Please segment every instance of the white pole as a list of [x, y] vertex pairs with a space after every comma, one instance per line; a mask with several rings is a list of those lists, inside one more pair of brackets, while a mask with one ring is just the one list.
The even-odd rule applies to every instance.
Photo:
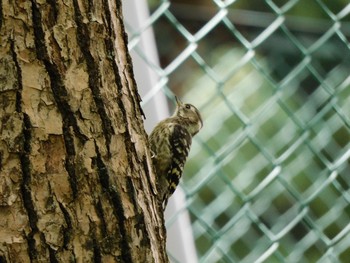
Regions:
[[[162, 76], [162, 70], [159, 65], [157, 50], [154, 38], [152, 27], [148, 26], [149, 14], [147, 3], [145, 0], [128, 0], [123, 2], [124, 15], [129, 35], [129, 47], [133, 62], [133, 66], [136, 80], [141, 97], [148, 99], [143, 102], [142, 106], [146, 116], [145, 125], [146, 131], [150, 132], [156, 123], [170, 115], [166, 97], [161, 90], [154, 92], [155, 87], [166, 85], [167, 81], [167, 76]], [[167, 223], [167, 249], [170, 255], [175, 258], [175, 262], [188, 263], [198, 263], [192, 232], [189, 216], [187, 210], [183, 209], [185, 205], [185, 194], [179, 186], [174, 195], [170, 198], [168, 206], [165, 214], [165, 218], [171, 218], [176, 214], [176, 220], [172, 221], [171, 225]]]

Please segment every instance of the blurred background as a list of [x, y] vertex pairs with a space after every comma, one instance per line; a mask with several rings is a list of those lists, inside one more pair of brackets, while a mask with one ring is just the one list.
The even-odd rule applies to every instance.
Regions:
[[136, 0], [134, 6], [128, 0], [123, 2], [128, 10], [126, 16], [129, 44], [135, 66], [135, 72], [146, 115], [146, 128], [149, 132], [158, 120], [168, 116], [174, 109], [174, 94], [184, 101], [196, 105], [204, 118], [204, 127], [195, 138], [182, 180], [180, 201], [167, 220], [168, 229], [185, 215], [185, 219], [176, 226], [186, 237], [177, 243], [190, 241], [191, 256], [183, 258], [176, 250], [168, 249], [171, 262], [349, 262], [350, 254], [350, 73], [350, 5], [348, 0], [175, 0]]

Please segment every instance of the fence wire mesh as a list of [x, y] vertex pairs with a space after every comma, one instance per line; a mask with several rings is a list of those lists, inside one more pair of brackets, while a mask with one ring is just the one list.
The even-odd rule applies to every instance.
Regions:
[[[349, 145], [350, 113], [350, 5], [348, 1], [302, 0], [220, 0], [164, 1], [149, 0], [150, 18], [142, 30], [129, 33], [130, 46], [159, 77], [158, 83], [143, 99], [145, 103], [161, 89], [171, 100], [173, 93], [198, 107], [204, 117], [204, 128], [195, 139], [181, 184], [186, 193], [187, 200], [185, 209], [189, 209], [199, 262], [348, 262], [350, 255], [350, 149]], [[154, 29], [160, 60], [160, 67], [149, 60], [137, 48], [138, 39], [144, 31]], [[170, 255], [175, 263], [176, 255]]]

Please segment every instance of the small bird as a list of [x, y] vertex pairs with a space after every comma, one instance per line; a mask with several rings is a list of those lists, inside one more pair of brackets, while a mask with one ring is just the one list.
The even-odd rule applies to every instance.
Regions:
[[158, 123], [150, 135], [149, 139], [153, 163], [156, 171], [157, 181], [157, 188], [159, 196], [158, 200], [165, 210], [169, 198], [174, 192], [182, 175], [184, 167], [191, 145], [193, 136], [195, 136], [203, 126], [203, 122], [200, 113], [196, 107], [190, 104], [184, 104], [175, 96], [176, 104], [176, 110], [172, 116]]

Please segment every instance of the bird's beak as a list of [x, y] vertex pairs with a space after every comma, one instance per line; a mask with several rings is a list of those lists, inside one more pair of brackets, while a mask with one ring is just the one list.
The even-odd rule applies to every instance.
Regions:
[[175, 98], [177, 106], [180, 106], [182, 103], [177, 97], [176, 95]]

